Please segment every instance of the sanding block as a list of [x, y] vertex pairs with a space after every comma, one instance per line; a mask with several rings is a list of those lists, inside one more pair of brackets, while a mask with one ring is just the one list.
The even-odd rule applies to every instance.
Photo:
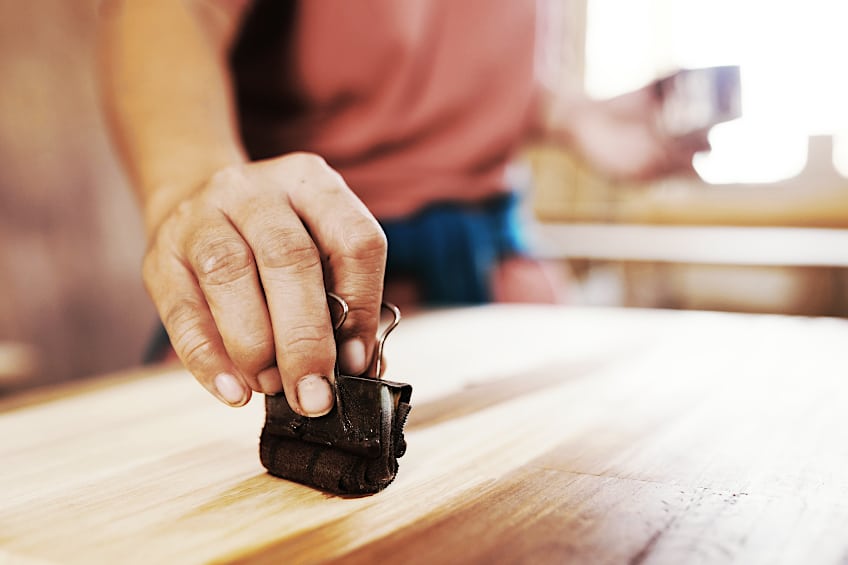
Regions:
[[[398, 471], [398, 459], [406, 452], [403, 430], [410, 407], [412, 387], [408, 384], [379, 379], [384, 339], [400, 320], [399, 311], [393, 305], [385, 305], [395, 313], [394, 321], [378, 340], [375, 377], [335, 375], [335, 403], [331, 411], [324, 416], [312, 418], [299, 415], [290, 408], [284, 393], [266, 396], [266, 418], [260, 440], [260, 460], [264, 467], [273, 475], [337, 494], [346, 495], [374, 494], [391, 484]], [[330, 295], [343, 304], [345, 314], [348, 306], [338, 297]]]
[[271, 474], [338, 494], [370, 494], [382, 490], [395, 478], [398, 468], [397, 460], [406, 450], [403, 428], [410, 408], [411, 386], [379, 379], [338, 375], [335, 380], [336, 399], [334, 408], [326, 416], [311, 418], [299, 415], [290, 409], [284, 393], [266, 397], [266, 419], [260, 442], [260, 460]]

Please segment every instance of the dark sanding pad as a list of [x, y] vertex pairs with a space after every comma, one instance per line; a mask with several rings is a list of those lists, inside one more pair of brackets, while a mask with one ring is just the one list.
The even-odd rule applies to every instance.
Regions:
[[283, 393], [266, 397], [266, 419], [260, 441], [260, 459], [265, 468], [273, 475], [337, 494], [352, 495], [372, 494], [384, 489], [394, 478], [398, 469], [397, 459], [404, 454], [406, 447], [403, 429], [409, 410], [412, 387], [406, 384], [377, 379], [338, 375], [335, 384], [336, 399], [334, 407], [327, 415], [316, 418], [307, 418], [292, 411]]

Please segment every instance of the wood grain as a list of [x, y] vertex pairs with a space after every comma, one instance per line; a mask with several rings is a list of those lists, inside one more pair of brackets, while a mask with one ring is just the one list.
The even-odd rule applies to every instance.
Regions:
[[412, 563], [844, 563], [848, 556], [848, 428], [845, 417], [848, 323], [841, 320], [703, 313], [503, 306], [423, 313], [404, 321], [389, 341], [389, 376], [416, 386], [408, 429], [409, 449], [395, 483], [377, 496], [342, 499], [268, 476], [258, 463], [257, 440], [263, 416], [260, 401], [237, 411], [218, 405], [180, 369], [141, 370], [64, 398], [7, 407], [0, 415], [0, 563], [209, 563], [407, 562]]

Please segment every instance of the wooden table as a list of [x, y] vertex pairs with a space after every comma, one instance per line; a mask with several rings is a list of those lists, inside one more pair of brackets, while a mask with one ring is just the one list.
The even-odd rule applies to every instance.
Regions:
[[96, 382], [63, 397], [13, 397], [0, 404], [0, 563], [303, 563], [321, 561], [353, 563], [847, 563], [848, 552], [848, 321], [708, 313], [501, 306], [425, 313], [406, 319], [387, 344], [388, 376], [416, 386], [407, 436], [410, 445], [395, 483], [379, 495], [341, 499], [266, 475], [259, 463], [256, 444], [264, 412], [258, 398], [243, 410], [222, 407], [179, 369], [142, 370]]

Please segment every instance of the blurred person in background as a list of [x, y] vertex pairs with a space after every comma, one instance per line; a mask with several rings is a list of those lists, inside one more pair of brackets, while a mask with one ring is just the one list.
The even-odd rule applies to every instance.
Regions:
[[[382, 297], [399, 304], [464, 304], [500, 301], [561, 302], [562, 287], [548, 269], [528, 254], [516, 216], [517, 201], [504, 173], [521, 146], [531, 138], [551, 137], [565, 143], [589, 163], [613, 178], [645, 179], [691, 169], [692, 154], [705, 144], [680, 145], [656, 131], [656, 96], [650, 87], [606, 102], [590, 101], [574, 93], [547, 93], [535, 76], [537, 0], [330, 0], [313, 2], [224, 0], [108, 0], [101, 6], [101, 53], [105, 101], [115, 137], [141, 202], [150, 243], [143, 268], [145, 282], [178, 357], [208, 390], [230, 406], [244, 405], [254, 390], [272, 394], [285, 390], [293, 409], [308, 416], [322, 415], [332, 407], [331, 382], [336, 355], [342, 372], [361, 375], [370, 366]], [[334, 338], [325, 292], [334, 291], [350, 304], [350, 315]]]

